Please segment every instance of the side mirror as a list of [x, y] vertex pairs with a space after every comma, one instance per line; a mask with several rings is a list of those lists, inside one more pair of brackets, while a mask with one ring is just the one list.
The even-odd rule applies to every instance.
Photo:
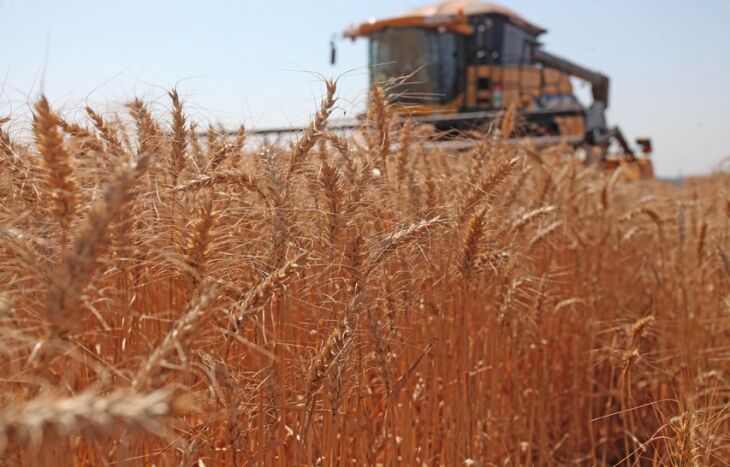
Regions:
[[336, 63], [336, 48], [334, 39], [330, 39], [330, 63], [333, 67]]
[[652, 153], [652, 143], [650, 138], [638, 138], [637, 137], [636, 142], [642, 148], [642, 152], [647, 156]]

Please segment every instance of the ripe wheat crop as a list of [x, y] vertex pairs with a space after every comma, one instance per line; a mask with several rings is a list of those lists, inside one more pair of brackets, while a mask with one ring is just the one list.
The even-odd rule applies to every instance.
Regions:
[[0, 120], [0, 460], [1, 465], [155, 465], [159, 466], [266, 465], [727, 465], [730, 447], [730, 174], [721, 172], [689, 180], [681, 190], [656, 181], [626, 182], [619, 171], [606, 174], [577, 160], [569, 146], [541, 148], [506, 143], [516, 121], [512, 114], [469, 148], [459, 151], [435, 144], [433, 128], [399, 121], [383, 90], [372, 91], [370, 112], [353, 136], [328, 131], [327, 121], [336, 103], [336, 83], [328, 81], [323, 100], [309, 127], [291, 144], [253, 145], [244, 129], [231, 136], [210, 128], [204, 137], [173, 90], [166, 113], [135, 99], [121, 115], [102, 114], [88, 107], [85, 118], [71, 120], [42, 97], [33, 105], [33, 123], [27, 127], [11, 118]]

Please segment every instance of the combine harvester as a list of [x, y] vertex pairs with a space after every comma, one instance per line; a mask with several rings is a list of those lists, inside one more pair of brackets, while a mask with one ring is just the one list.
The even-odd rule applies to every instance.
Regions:
[[[529, 22], [508, 8], [475, 0], [452, 0], [415, 9], [389, 18], [373, 19], [345, 31], [344, 36], [351, 39], [369, 38], [370, 85], [384, 85], [399, 116], [432, 125], [446, 134], [455, 132], [484, 131], [512, 105], [517, 109], [518, 137], [527, 138], [536, 146], [564, 142], [584, 151], [586, 163], [598, 163], [607, 171], [622, 165], [629, 178], [653, 178], [652, 164], [648, 157], [651, 151], [651, 142], [647, 139], [636, 140], [643, 154], [636, 155], [618, 127], [608, 127], [605, 116], [609, 94], [609, 77], [545, 51], [538, 39], [546, 30]], [[571, 76], [591, 84], [593, 101], [586, 109], [572, 92]], [[297, 128], [280, 128], [256, 132], [265, 135], [293, 132]], [[357, 127], [359, 121], [353, 120], [332, 126], [344, 130]], [[332, 42], [331, 61], [335, 62], [335, 50]], [[618, 151], [610, 152], [613, 145]]]

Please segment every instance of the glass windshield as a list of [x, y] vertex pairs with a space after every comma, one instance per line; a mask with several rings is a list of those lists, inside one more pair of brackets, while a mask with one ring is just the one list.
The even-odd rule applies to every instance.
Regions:
[[502, 57], [502, 64], [518, 64], [531, 63], [532, 61], [530, 44], [536, 40], [535, 37], [529, 34], [522, 29], [509, 23], [504, 23], [504, 33]]
[[371, 84], [386, 84], [394, 100], [401, 103], [435, 103], [445, 104], [457, 96], [460, 58], [463, 51], [461, 38], [451, 33], [440, 33], [436, 30], [417, 28], [388, 28], [370, 36], [370, 48]]

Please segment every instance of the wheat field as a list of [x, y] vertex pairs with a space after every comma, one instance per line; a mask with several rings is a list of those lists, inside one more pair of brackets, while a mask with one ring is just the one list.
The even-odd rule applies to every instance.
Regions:
[[511, 114], [472, 147], [458, 152], [432, 144], [434, 129], [398, 120], [382, 89], [372, 90], [367, 117], [353, 137], [327, 131], [327, 121], [336, 103], [336, 82], [328, 81], [321, 104], [307, 129], [291, 144], [252, 146], [244, 129], [229, 137], [210, 127], [205, 138], [175, 90], [162, 109], [134, 99], [121, 114], [101, 114], [88, 107], [83, 118], [72, 119], [42, 96], [33, 103], [33, 123], [25, 128], [11, 118], [0, 120], [0, 460], [1, 465], [153, 465], [157, 466], [332, 465], [482, 466], [493, 465], [728, 465], [730, 445], [730, 174], [723, 171], [687, 180], [681, 190], [657, 181], [626, 182], [620, 170], [608, 174], [580, 162], [567, 145], [539, 149], [505, 142], [516, 124]]

